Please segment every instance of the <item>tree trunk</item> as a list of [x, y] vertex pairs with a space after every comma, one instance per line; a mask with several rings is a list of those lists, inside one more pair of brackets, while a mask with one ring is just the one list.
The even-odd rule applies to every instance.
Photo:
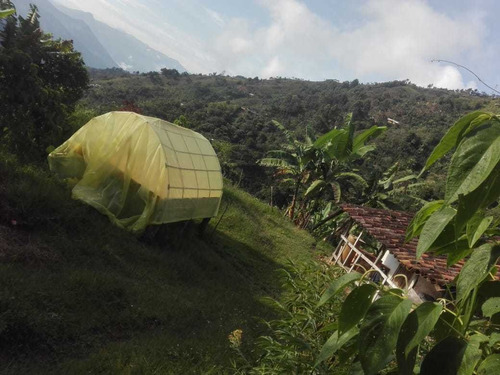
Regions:
[[299, 180], [296, 182], [294, 194], [292, 200], [291, 206], [290, 207], [289, 216], [290, 220], [294, 221], [293, 220], [296, 203], [298, 192], [300, 185], [300, 180]]

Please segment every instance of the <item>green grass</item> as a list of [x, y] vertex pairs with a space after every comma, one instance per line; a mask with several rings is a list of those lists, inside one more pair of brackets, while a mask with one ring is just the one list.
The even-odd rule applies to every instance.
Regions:
[[170, 225], [161, 240], [143, 241], [110, 224], [108, 220], [91, 208], [71, 199], [69, 190], [50, 176], [43, 168], [20, 166], [12, 156], [0, 152], [0, 373], [147, 374], [230, 373], [230, 362], [234, 355], [228, 344], [227, 335], [235, 329], [242, 328], [245, 340], [250, 341], [263, 332], [258, 319], [271, 317], [273, 312], [259, 300], [264, 296], [278, 297], [281, 291], [276, 270], [285, 266], [287, 259], [298, 261], [311, 259], [314, 254], [325, 249], [316, 249], [314, 239], [282, 218], [281, 214], [234, 187], [226, 186], [220, 212], [227, 210], [215, 232], [214, 227], [219, 218], [212, 220], [203, 238], [198, 238], [196, 225]]

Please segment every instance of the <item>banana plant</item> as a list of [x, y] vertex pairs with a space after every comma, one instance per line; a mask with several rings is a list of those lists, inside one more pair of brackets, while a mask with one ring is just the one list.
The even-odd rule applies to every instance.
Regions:
[[412, 174], [397, 178], [399, 171], [399, 162], [396, 162], [384, 172], [380, 174], [376, 174], [374, 178], [369, 182], [368, 187], [363, 194], [364, 204], [370, 207], [388, 209], [402, 209], [398, 203], [401, 199], [408, 198], [414, 204], [421, 206], [428, 203], [414, 194], [415, 189], [426, 184], [423, 182], [418, 182], [418, 175]]
[[293, 185], [293, 192], [292, 201], [287, 211], [289, 218], [293, 221], [295, 214], [295, 209], [297, 202], [299, 191], [302, 185], [308, 181], [314, 161], [315, 154], [312, 145], [312, 140], [307, 136], [305, 142], [298, 141], [282, 124], [277, 121], [273, 120], [272, 124], [282, 131], [287, 142], [284, 146], [282, 150], [273, 150], [268, 152], [267, 157], [257, 161], [258, 164], [267, 167], [272, 167], [276, 169], [276, 175], [280, 177], [283, 182], [291, 182]]
[[346, 116], [343, 128], [336, 128], [321, 136], [313, 143], [312, 147], [316, 152], [316, 170], [318, 178], [311, 183], [305, 193], [305, 198], [312, 198], [317, 197], [326, 191], [331, 191], [335, 202], [340, 202], [342, 192], [341, 185], [350, 184], [355, 187], [366, 188], [368, 185], [364, 178], [353, 170], [348, 164], [355, 160], [361, 158], [369, 152], [375, 149], [375, 145], [366, 145], [366, 142], [382, 134], [387, 129], [384, 127], [374, 126], [356, 135], [355, 134], [355, 128], [351, 113]]

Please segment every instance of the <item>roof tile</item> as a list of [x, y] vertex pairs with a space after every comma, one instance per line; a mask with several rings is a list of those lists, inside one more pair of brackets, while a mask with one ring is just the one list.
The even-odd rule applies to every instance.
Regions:
[[341, 207], [351, 218], [359, 224], [375, 239], [379, 242], [397, 258], [405, 267], [418, 273], [435, 283], [443, 285], [452, 281], [458, 274], [464, 263], [463, 259], [452, 267], [447, 267], [446, 256], [442, 255], [432, 255], [428, 253], [423, 254], [419, 260], [416, 260], [416, 251], [418, 240], [415, 238], [406, 243], [405, 238], [406, 230], [414, 215], [407, 212], [380, 209], [358, 206], [350, 204], [342, 204]]

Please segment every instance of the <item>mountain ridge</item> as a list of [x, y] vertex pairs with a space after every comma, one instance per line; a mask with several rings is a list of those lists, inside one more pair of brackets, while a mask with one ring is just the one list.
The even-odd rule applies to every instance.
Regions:
[[80, 52], [87, 66], [100, 69], [119, 67], [126, 70], [145, 72], [159, 70], [163, 68], [176, 69], [182, 73], [186, 69], [177, 61], [150, 47], [133, 36], [123, 31], [114, 28], [98, 20], [90, 13], [68, 8], [59, 3], [55, 3], [49, 0], [15, 0], [14, 4], [19, 15], [24, 16], [29, 12], [29, 4], [37, 5], [40, 15], [40, 22], [43, 30], [52, 34], [57, 38], [72, 40], [76, 50]]

